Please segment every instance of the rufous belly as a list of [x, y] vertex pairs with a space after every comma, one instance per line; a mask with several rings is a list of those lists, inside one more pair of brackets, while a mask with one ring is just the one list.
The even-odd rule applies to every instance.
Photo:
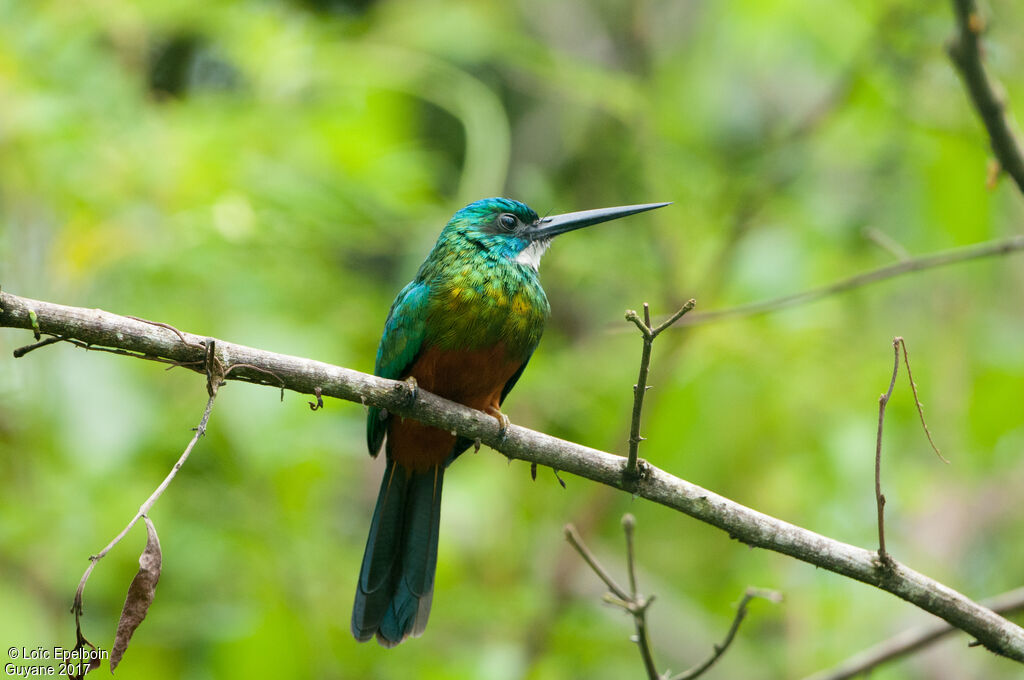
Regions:
[[[522, 360], [509, 359], [503, 342], [489, 348], [470, 350], [442, 350], [435, 347], [426, 347], [405, 377], [413, 376], [420, 388], [479, 410], [497, 410], [500, 405], [501, 392], [508, 381], [522, 365]], [[393, 459], [412, 470], [421, 471], [445, 462], [451, 454], [456, 438], [451, 433], [410, 420], [393, 417], [388, 430], [388, 448]]]

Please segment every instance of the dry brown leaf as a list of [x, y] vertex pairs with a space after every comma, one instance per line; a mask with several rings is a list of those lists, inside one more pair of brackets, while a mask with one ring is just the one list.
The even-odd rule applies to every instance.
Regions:
[[139, 559], [140, 567], [129, 588], [118, 626], [109, 661], [111, 673], [120, 662], [134, 632], [145, 617], [154, 598], [156, 587], [160, 577], [162, 557], [159, 541], [154, 525], [148, 517], [144, 516], [148, 534], [146, 546]]

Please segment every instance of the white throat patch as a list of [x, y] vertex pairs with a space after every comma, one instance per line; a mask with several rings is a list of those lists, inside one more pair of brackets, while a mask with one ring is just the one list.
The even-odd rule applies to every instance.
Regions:
[[550, 245], [551, 241], [549, 240], [533, 241], [516, 256], [515, 262], [529, 267], [537, 271], [541, 258]]

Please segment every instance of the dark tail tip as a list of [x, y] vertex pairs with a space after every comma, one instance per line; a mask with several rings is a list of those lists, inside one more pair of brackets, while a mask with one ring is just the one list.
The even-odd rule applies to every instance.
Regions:
[[395, 647], [408, 637], [421, 635], [425, 629], [431, 606], [436, 563], [443, 467], [439, 466], [423, 472], [413, 472], [389, 460], [382, 484], [368, 538], [354, 604], [351, 625], [352, 634], [357, 641], [364, 642], [375, 637], [380, 645], [387, 648]]

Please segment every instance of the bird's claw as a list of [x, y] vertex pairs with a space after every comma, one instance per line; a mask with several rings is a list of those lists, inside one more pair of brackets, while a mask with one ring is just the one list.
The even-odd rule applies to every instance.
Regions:
[[506, 437], [508, 429], [511, 423], [509, 417], [499, 410], [501, 409], [494, 407], [489, 407], [486, 412], [494, 417], [498, 422], [500, 426], [499, 432], [498, 434], [499, 440], [504, 440]]
[[473, 442], [474, 449], [474, 453], [478, 453], [481, 447], [482, 443], [481, 439], [478, 436]]
[[407, 406], [412, 406], [417, 401], [419, 394], [418, 382], [414, 376], [410, 376], [403, 381], [408, 385], [409, 391], [407, 402]]

